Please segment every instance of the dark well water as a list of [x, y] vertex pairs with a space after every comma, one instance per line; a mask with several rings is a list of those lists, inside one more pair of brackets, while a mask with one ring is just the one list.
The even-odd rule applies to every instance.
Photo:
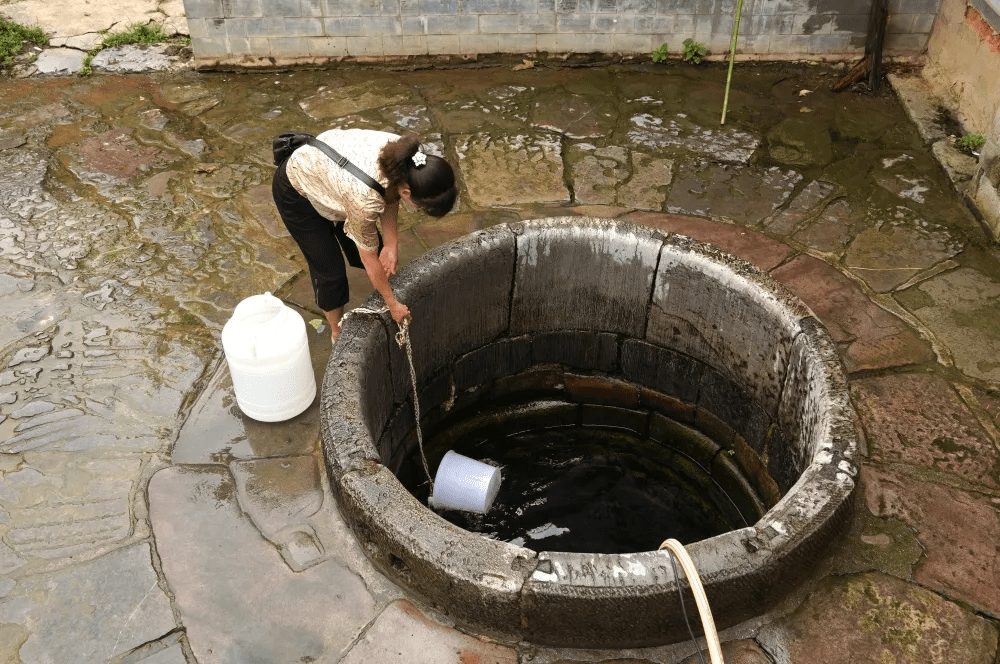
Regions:
[[[668, 537], [688, 544], [746, 525], [727, 495], [700, 466], [663, 443], [637, 437], [634, 433], [602, 427], [574, 425], [515, 433], [478, 430], [463, 436], [449, 446], [456, 452], [501, 468], [503, 483], [490, 511], [485, 515], [449, 510], [437, 512], [446, 520], [465, 529], [536, 550], [602, 553], [625, 553], [654, 550]], [[405, 459], [397, 475], [405, 486], [425, 504], [429, 490], [418, 452]], [[432, 474], [445, 450], [434, 449], [433, 441], [428, 446]]]

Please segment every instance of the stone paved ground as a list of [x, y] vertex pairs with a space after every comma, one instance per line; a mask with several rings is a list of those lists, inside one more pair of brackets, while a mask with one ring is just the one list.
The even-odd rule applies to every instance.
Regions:
[[[724, 72], [720, 69], [618, 67], [448, 70], [401, 73], [353, 70], [242, 75], [190, 73], [0, 81], [0, 501], [0, 663], [363, 662], [697, 662], [690, 645], [612, 652], [555, 650], [470, 636], [384, 579], [368, 562], [340, 517], [320, 460], [317, 404], [290, 422], [263, 425], [239, 414], [219, 347], [219, 331], [240, 298], [274, 290], [307, 320], [317, 379], [331, 350], [297, 253], [270, 204], [268, 140], [288, 128], [364, 127], [417, 132], [458, 166], [462, 188], [458, 210], [438, 221], [402, 213], [401, 252], [404, 262], [469, 231], [516, 219], [575, 214], [615, 217], [708, 241], [763, 268], [798, 294], [827, 325], [851, 374], [853, 398], [867, 439], [857, 514], [846, 540], [819, 563], [816, 575], [771, 614], [725, 633], [727, 661], [761, 664], [951, 662], [997, 662], [1000, 561], [1000, 335], [994, 319], [1000, 297], [1000, 260], [894, 97], [869, 98], [827, 93], [832, 72], [806, 65], [738, 69], [726, 128], [717, 124]], [[371, 291], [362, 271], [352, 272], [353, 307]]]

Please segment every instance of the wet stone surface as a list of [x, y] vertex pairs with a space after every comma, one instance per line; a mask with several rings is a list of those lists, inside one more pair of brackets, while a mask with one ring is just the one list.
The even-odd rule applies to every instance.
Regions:
[[[874, 455], [866, 472], [867, 509], [854, 519], [850, 545], [822, 569], [842, 576], [772, 622], [774, 629], [730, 652], [749, 661], [841, 661], [846, 649], [823, 636], [843, 631], [858, 641], [854, 652], [919, 661], [993, 662], [997, 646], [982, 616], [996, 616], [997, 437], [1000, 344], [993, 321], [1000, 290], [1000, 261], [895, 98], [828, 94], [834, 71], [798, 65], [746, 66], [734, 79], [726, 126], [717, 124], [726, 70], [720, 67], [647, 68], [612, 65], [592, 68], [462, 69], [395, 72], [354, 69], [243, 74], [184, 72], [0, 81], [0, 444], [0, 662], [103, 661], [142, 646], [126, 662], [321, 661], [528, 661], [682, 661], [692, 651], [560, 654], [542, 649], [516, 651], [445, 628], [429, 611], [412, 608], [366, 558], [338, 511], [319, 464], [318, 404], [290, 422], [268, 425], [247, 420], [236, 407], [218, 336], [237, 301], [255, 293], [277, 292], [306, 318], [317, 379], [329, 357], [329, 332], [314, 305], [302, 260], [270, 203], [270, 139], [283, 131], [354, 127], [421, 133], [430, 150], [447, 156], [459, 174], [461, 194], [455, 213], [441, 220], [400, 211], [402, 262], [470, 231], [507, 221], [570, 214], [616, 217], [710, 242], [760, 266], [800, 296], [831, 331], [856, 386], [855, 396]], [[145, 58], [175, 57], [149, 48], [137, 54], [105, 53], [93, 66], [135, 71]], [[372, 290], [362, 271], [350, 271], [353, 307]], [[869, 627], [882, 623], [914, 639], [887, 642]], [[932, 651], [913, 625], [948, 644]]]

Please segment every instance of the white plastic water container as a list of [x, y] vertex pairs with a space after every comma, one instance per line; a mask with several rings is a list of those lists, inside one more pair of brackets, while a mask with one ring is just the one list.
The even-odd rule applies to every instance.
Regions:
[[447, 451], [438, 468], [432, 493], [427, 502], [432, 508], [461, 510], [484, 514], [488, 511], [498, 492], [501, 482], [501, 474], [500, 469], [459, 454], [453, 451]]
[[248, 416], [258, 421], [275, 422], [290, 419], [307, 409], [314, 399], [316, 392], [316, 383], [309, 352], [305, 323], [301, 316], [269, 293], [247, 297], [237, 305], [232, 316], [222, 329], [221, 340], [231, 375], [237, 402], [241, 410]]

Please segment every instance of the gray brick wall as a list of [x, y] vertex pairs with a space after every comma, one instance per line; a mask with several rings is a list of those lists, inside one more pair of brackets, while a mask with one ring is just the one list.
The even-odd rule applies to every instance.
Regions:
[[[609, 53], [645, 55], [665, 42], [672, 53], [679, 54], [688, 37], [707, 44], [710, 54], [721, 55], [728, 51], [737, 0], [184, 0], [195, 57], [204, 62], [251, 59], [305, 62], [328, 58], [385, 58], [428, 55], [469, 55], [499, 53]], [[825, 0], [818, 12], [816, 0], [745, 0], [737, 53], [774, 58], [824, 55], [850, 56], [862, 53], [871, 0]], [[886, 52], [890, 55], [918, 54], [924, 50], [942, 0], [891, 0]]]

